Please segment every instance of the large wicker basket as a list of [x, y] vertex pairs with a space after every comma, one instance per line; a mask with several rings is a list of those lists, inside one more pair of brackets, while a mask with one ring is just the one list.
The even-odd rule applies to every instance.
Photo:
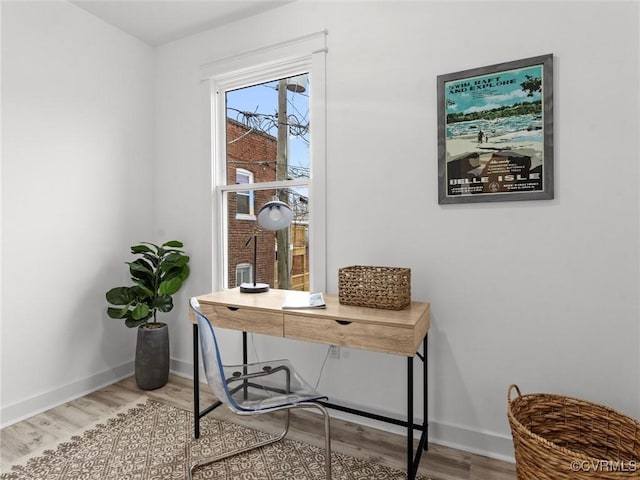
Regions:
[[[518, 480], [640, 480], [640, 423], [629, 417], [608, 407], [565, 396], [549, 394], [532, 394], [522, 395], [517, 385], [510, 385], [508, 392], [508, 417], [513, 437]], [[518, 396], [511, 400], [513, 390], [517, 391]]]
[[350, 266], [339, 269], [339, 302], [342, 304], [396, 310], [401, 310], [411, 303], [411, 270], [407, 268], [368, 266]]

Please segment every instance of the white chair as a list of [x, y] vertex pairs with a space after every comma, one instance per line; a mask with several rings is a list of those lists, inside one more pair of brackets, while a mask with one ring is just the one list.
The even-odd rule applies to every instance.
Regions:
[[189, 471], [189, 480], [192, 480], [194, 469], [279, 441], [285, 437], [289, 428], [290, 410], [294, 408], [316, 408], [324, 415], [325, 439], [325, 457], [326, 479], [331, 480], [330, 418], [325, 407], [317, 402], [327, 398], [312, 387], [298, 374], [288, 360], [283, 360], [226, 366], [222, 364], [220, 352], [213, 326], [201, 311], [196, 297], [190, 299], [190, 305], [196, 316], [203, 362], [207, 381], [217, 399], [238, 415], [255, 415], [285, 410], [285, 423], [283, 431], [278, 435], [261, 442], [229, 452], [222, 452], [217, 456], [194, 462]]

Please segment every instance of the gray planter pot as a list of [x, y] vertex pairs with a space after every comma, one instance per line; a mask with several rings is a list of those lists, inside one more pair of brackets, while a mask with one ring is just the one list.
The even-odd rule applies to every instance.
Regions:
[[144, 325], [138, 328], [135, 364], [135, 374], [136, 382], [139, 388], [145, 390], [151, 390], [159, 388], [165, 385], [168, 381], [170, 357], [169, 354], [169, 341], [168, 328], [167, 324], [157, 322], [158, 328], [150, 328]]

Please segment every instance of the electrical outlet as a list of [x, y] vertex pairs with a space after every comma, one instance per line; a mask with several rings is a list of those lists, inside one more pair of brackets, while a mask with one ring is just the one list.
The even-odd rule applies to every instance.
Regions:
[[336, 345], [331, 345], [330, 347], [329, 354], [329, 358], [335, 359], [339, 359], [340, 357], [340, 347]]

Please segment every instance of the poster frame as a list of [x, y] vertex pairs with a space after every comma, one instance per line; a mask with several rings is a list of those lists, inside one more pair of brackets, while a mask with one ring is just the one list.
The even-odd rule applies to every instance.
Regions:
[[[447, 204], [529, 200], [548, 200], [554, 198], [553, 102], [553, 53], [539, 56], [487, 66], [437, 76], [438, 152], [438, 204]], [[480, 159], [488, 154], [498, 152], [514, 152], [509, 155], [518, 156], [517, 149], [511, 150], [514, 145], [502, 144], [496, 147], [482, 147], [480, 143], [472, 150], [479, 154], [474, 158], [478, 167], [474, 173], [465, 174], [465, 178], [454, 178], [456, 169], [449, 162], [463, 156], [450, 154], [447, 144], [447, 102], [453, 102], [454, 93], [465, 89], [467, 93], [477, 96], [479, 105], [484, 95], [496, 87], [491, 82], [500, 77], [504, 78], [512, 72], [539, 66], [541, 71], [541, 91], [539, 95], [541, 102], [541, 127], [534, 127], [541, 130], [542, 145], [541, 147], [542, 165], [537, 167], [537, 173], [522, 173], [519, 177], [516, 171], [506, 171], [501, 175], [495, 173], [497, 166], [493, 166], [493, 174], [487, 173], [487, 163]], [[507, 162], [508, 166], [514, 169], [523, 167]], [[502, 180], [513, 177], [520, 180], [508, 182]], [[521, 83], [522, 91], [527, 91]], [[457, 87], [466, 83], [466, 87]], [[535, 179], [527, 182], [529, 178]], [[504, 190], [510, 188], [515, 190]]]

